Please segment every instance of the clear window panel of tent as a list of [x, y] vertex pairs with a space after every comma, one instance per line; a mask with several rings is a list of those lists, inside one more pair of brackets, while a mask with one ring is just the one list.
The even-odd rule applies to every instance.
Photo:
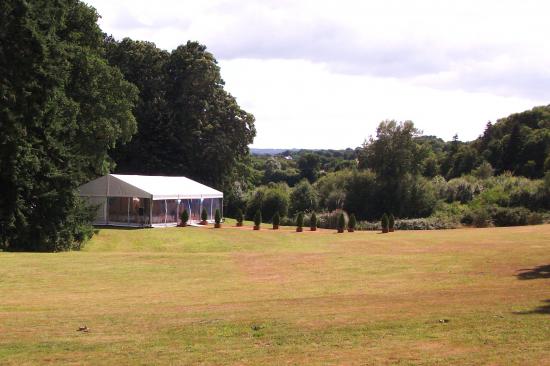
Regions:
[[149, 211], [150, 199], [133, 197], [131, 198], [129, 210], [128, 215], [128, 222], [135, 224], [144, 225], [149, 223]]
[[152, 212], [152, 224], [156, 224], [165, 223], [166, 215], [166, 204], [165, 200], [155, 200], [153, 201]]
[[200, 221], [201, 201], [200, 199], [190, 199], [189, 202], [190, 211], [189, 212], [191, 221]]
[[220, 214], [221, 212], [221, 198], [208, 198], [204, 199], [202, 204], [205, 209], [206, 207], [206, 210], [208, 214], [208, 220], [213, 220], [215, 219], [215, 215], [216, 209], [220, 209]]
[[181, 199], [178, 206], [178, 218], [184, 210], [187, 210], [189, 216], [189, 220], [191, 219], [190, 216], [191, 209], [190, 206], [190, 200], [185, 199]]
[[177, 223], [178, 221], [178, 200], [166, 200], [166, 222], [169, 223]]
[[178, 223], [180, 222], [180, 218], [183, 211], [186, 210], [189, 214], [189, 209], [188, 205], [187, 200], [182, 199], [178, 199], [177, 201], [177, 205], [176, 218]]
[[108, 202], [108, 222], [113, 222], [128, 223], [128, 204], [129, 198], [125, 197], [109, 197]]
[[185, 210], [187, 210], [189, 217], [189, 221], [199, 221], [200, 219], [200, 199], [181, 199], [179, 204], [178, 213], [178, 218], [181, 213]]
[[222, 215], [223, 214], [222, 209], [222, 199], [220, 198], [216, 198], [212, 199], [212, 219], [215, 219], [215, 215], [216, 209], [219, 209], [220, 211], [220, 215]]

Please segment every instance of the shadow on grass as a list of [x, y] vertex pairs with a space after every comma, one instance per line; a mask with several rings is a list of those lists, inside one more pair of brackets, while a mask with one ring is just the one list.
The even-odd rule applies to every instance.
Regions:
[[519, 312], [514, 312], [514, 314], [519, 315], [541, 314], [550, 314], [550, 300], [545, 300], [542, 302], [546, 305], [542, 305], [532, 310]]
[[550, 265], [543, 265], [529, 269], [523, 269], [519, 270], [520, 274], [517, 274], [517, 278], [520, 280], [544, 279], [550, 279]]
[[[543, 265], [528, 269], [522, 269], [517, 272], [520, 272], [516, 275], [519, 280], [550, 279], [550, 265]], [[550, 300], [544, 300], [545, 305], [542, 305], [532, 310], [528, 311], [518, 312], [513, 312], [518, 315], [539, 314], [550, 314]]]
[[103, 229], [120, 230], [122, 231], [127, 230], [134, 230], [153, 229], [150, 227], [132, 227], [118, 226], [100, 225], [96, 225], [95, 224], [94, 229], [99, 230]]

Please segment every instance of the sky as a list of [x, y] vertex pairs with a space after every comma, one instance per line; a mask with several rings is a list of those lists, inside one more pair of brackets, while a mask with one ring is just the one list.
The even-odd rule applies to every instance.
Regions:
[[228, 1], [216, 0], [86, 0], [101, 15], [100, 24], [102, 30], [118, 39], [126, 37], [154, 42], [160, 48], [171, 50], [190, 40], [203, 43], [219, 62], [226, 89], [235, 97], [241, 107], [255, 116], [257, 133], [252, 148], [355, 148], [376, 132], [377, 125], [385, 119], [412, 120], [423, 133], [449, 140], [455, 134], [465, 141], [474, 139], [483, 132], [486, 123], [536, 106], [550, 104], [550, 47], [547, 39], [550, 2], [545, 0], [381, 0], [377, 1], [239, 0]]

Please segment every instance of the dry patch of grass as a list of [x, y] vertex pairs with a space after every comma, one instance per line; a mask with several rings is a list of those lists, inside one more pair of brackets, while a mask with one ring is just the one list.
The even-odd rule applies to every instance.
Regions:
[[[331, 231], [295, 233], [293, 229], [253, 231], [249, 228], [183, 228], [131, 230], [103, 229], [82, 252], [50, 254], [0, 253], [0, 365], [51, 364], [87, 364], [92, 365], [145, 364], [381, 364], [426, 365], [455, 364], [550, 365], [550, 275], [550, 225], [515, 228], [473, 229], [426, 232], [398, 232], [386, 235], [369, 232], [337, 234]], [[77, 327], [86, 324], [90, 332], [78, 332]]]

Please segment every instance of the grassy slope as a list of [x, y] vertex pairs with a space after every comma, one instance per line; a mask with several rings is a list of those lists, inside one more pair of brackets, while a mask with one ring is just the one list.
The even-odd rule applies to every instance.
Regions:
[[[550, 225], [517, 228], [477, 229], [425, 232], [398, 232], [386, 235], [369, 232], [335, 234], [331, 231], [296, 233], [289, 229], [277, 232], [270, 230], [181, 228], [128, 230], [103, 229], [82, 252], [51, 254], [0, 253], [0, 364], [14, 365], [60, 363], [100, 365], [173, 363], [234, 364], [485, 364], [550, 365], [550, 305], [550, 274], [534, 273], [534, 279], [522, 280], [518, 275], [525, 269], [550, 265]], [[75, 331], [83, 323], [91, 329], [89, 334]], [[449, 319], [449, 323], [440, 323], [438, 319]]]

